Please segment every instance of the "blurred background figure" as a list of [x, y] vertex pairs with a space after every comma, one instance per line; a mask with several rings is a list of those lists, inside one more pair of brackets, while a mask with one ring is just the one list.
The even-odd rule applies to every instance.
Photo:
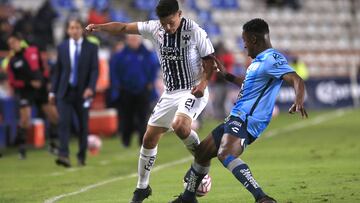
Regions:
[[78, 120], [79, 128], [78, 138], [79, 142], [79, 150], [77, 154], [78, 166], [85, 166], [87, 147], [88, 125], [90, 102], [95, 93], [95, 88], [98, 76], [98, 47], [90, 42], [85, 38], [83, 38], [83, 23], [78, 19], [70, 19], [68, 24], [67, 31], [69, 38], [65, 40], [59, 45], [57, 63], [53, 72], [51, 91], [49, 95], [49, 99], [53, 103], [57, 102], [57, 107], [60, 113], [59, 128], [60, 147], [58, 157], [55, 164], [66, 167], [71, 167], [69, 156], [69, 147], [70, 131], [73, 120], [73, 113], [75, 113]]
[[12, 34], [8, 39], [8, 46], [13, 52], [12, 56], [9, 58], [8, 69], [7, 67], [8, 72], [10, 85], [11, 85], [15, 92], [16, 97], [18, 101], [20, 117], [18, 126], [17, 130], [17, 134], [15, 143], [18, 147], [20, 159], [26, 159], [26, 134], [31, 125], [31, 105], [34, 103], [36, 91], [39, 91], [42, 85], [42, 76], [40, 70], [40, 57], [35, 47], [24, 48], [21, 43], [23, 39], [20, 34]]
[[155, 81], [158, 75], [159, 67], [160, 67], [158, 61], [154, 52], [148, 50], [144, 45], [140, 36], [134, 35], [127, 35], [126, 40], [125, 47], [121, 50], [113, 55], [110, 64], [110, 69], [111, 87], [118, 95], [118, 107], [117, 105], [119, 120], [119, 134], [120, 134], [123, 146], [128, 147], [130, 146], [132, 132], [138, 132], [138, 144], [141, 146], [147, 123], [151, 107], [151, 102], [157, 99], [157, 95], [155, 87]]
[[304, 62], [300, 60], [298, 56], [291, 56], [290, 65], [304, 81], [308, 80], [309, 76], [309, 72], [307, 66]]
[[[215, 73], [212, 80], [211, 93], [214, 95], [212, 103], [213, 103], [214, 117], [219, 120], [221, 120], [225, 118], [227, 114], [226, 110], [225, 109], [225, 104], [227, 97], [228, 87], [227, 89], [228, 84], [226, 80], [218, 74], [221, 74], [219, 73]], [[226, 71], [231, 73], [234, 65], [234, 57], [232, 53], [227, 50], [223, 42], [219, 42], [215, 47], [215, 55], [224, 66], [226, 70]]]

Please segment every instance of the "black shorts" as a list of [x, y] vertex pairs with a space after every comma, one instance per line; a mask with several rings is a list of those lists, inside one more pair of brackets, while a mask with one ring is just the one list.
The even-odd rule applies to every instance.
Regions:
[[48, 93], [46, 87], [41, 87], [40, 89], [36, 90], [35, 89], [34, 97], [34, 101], [35, 105], [40, 106], [41, 106], [48, 103]]
[[244, 140], [245, 141], [241, 141], [243, 149], [245, 149], [247, 145], [249, 145], [254, 141], [257, 139], [254, 137], [249, 133], [248, 134], [246, 123], [244, 122], [239, 118], [234, 116], [229, 116], [231, 117], [226, 118], [224, 122], [218, 126], [212, 131], [212, 135], [214, 139], [217, 149], [220, 147], [221, 140], [224, 134], [230, 134]]
[[43, 87], [37, 90], [31, 89], [19, 89], [15, 91], [20, 107], [32, 106], [33, 105], [41, 106], [44, 104], [48, 103], [48, 95], [47, 91], [45, 87], [43, 89]]
[[31, 106], [34, 102], [34, 97], [35, 95], [33, 90], [31, 89], [17, 89], [19, 90], [15, 90], [16, 97], [18, 101], [20, 107], [24, 107]]

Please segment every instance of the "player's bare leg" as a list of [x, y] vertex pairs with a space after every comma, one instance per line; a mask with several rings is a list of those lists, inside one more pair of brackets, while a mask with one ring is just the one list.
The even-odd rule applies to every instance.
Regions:
[[144, 199], [149, 197], [151, 195], [152, 191], [149, 185], [149, 181], [151, 170], [155, 162], [157, 153], [157, 145], [161, 137], [168, 129], [161, 127], [157, 127], [148, 125], [143, 140], [143, 144], [141, 148], [140, 153], [138, 165], [138, 180], [137, 187], [132, 198], [131, 203], [141, 203]]
[[197, 148], [195, 152], [195, 160], [191, 167], [186, 175], [187, 180], [185, 181], [188, 183], [183, 194], [181, 194], [174, 200], [170, 203], [197, 203], [196, 196], [196, 190], [201, 182], [204, 176], [209, 172], [210, 164], [211, 159], [217, 156], [217, 149], [212, 134], [209, 134], [200, 144]]
[[26, 157], [26, 134], [27, 128], [28, 130], [31, 125], [31, 107], [29, 106], [22, 106], [24, 107], [20, 107], [20, 118], [18, 128], [17, 127], [16, 145], [18, 145], [19, 157], [21, 159], [25, 159]]
[[177, 113], [174, 120], [172, 124], [172, 127], [177, 136], [181, 139], [186, 147], [190, 152], [190, 153], [194, 155], [196, 149], [200, 143], [199, 137], [198, 137], [197, 133], [193, 130], [191, 128], [192, 119], [187, 115], [183, 113]]
[[249, 192], [251, 192], [255, 199], [259, 203], [275, 203], [276, 201], [264, 193], [259, 185], [254, 178], [249, 168], [245, 162], [238, 158], [243, 152], [244, 148], [245, 148], [244, 139], [234, 136], [230, 134], [224, 134], [222, 138], [220, 146], [217, 157], [224, 166], [242, 183]]

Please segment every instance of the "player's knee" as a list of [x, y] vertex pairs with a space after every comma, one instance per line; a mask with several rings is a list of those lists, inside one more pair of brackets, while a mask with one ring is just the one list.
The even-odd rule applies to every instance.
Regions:
[[143, 146], [147, 149], [152, 149], [156, 147], [158, 143], [157, 144], [157, 139], [155, 139], [155, 136], [151, 136], [148, 132], [145, 132], [143, 139]]
[[173, 128], [175, 133], [182, 139], [184, 139], [190, 134], [191, 130], [190, 126], [187, 126], [185, 123], [178, 120], [172, 123], [172, 128]]

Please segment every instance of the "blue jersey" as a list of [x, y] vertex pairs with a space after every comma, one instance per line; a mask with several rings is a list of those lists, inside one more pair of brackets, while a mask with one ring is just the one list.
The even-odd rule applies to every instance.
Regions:
[[282, 81], [282, 76], [287, 73], [294, 72], [294, 70], [289, 66], [285, 57], [275, 49], [270, 48], [257, 55], [248, 68], [246, 74], [240, 93], [236, 102], [230, 113], [230, 115], [238, 117], [245, 122], [247, 118], [247, 129], [250, 134], [256, 138], [263, 132], [270, 122], [272, 115], [272, 111], [274, 107], [276, 98], [283, 80]]

